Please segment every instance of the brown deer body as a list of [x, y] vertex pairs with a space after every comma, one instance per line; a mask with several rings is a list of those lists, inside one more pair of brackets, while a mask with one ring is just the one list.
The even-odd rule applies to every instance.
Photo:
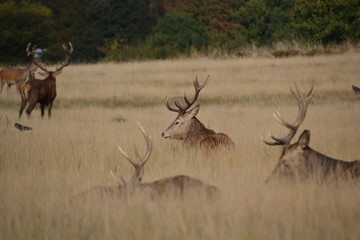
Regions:
[[0, 71], [0, 85], [1, 83], [0, 93], [2, 92], [4, 84], [6, 83], [7, 85], [7, 89], [9, 89], [11, 85], [15, 85], [18, 91], [20, 92], [20, 85], [25, 82], [26, 79], [30, 73], [34, 73], [36, 71], [37, 67], [37, 66], [32, 59], [30, 63], [25, 68], [21, 68], [3, 67]]
[[282, 119], [280, 113], [274, 114], [275, 117], [281, 124], [289, 129], [288, 135], [282, 138], [275, 137], [271, 136], [274, 142], [264, 140], [265, 143], [272, 146], [277, 145], [283, 146], [283, 152], [277, 164], [271, 174], [266, 181], [270, 182], [283, 179], [304, 181], [305, 180], [313, 179], [322, 181], [328, 179], [355, 179], [360, 177], [360, 161], [355, 161], [349, 162], [332, 158], [318, 152], [309, 147], [310, 137], [310, 131], [305, 129], [296, 143], [290, 145], [290, 142], [295, 135], [299, 127], [305, 118], [308, 104], [313, 94], [313, 86], [306, 96], [303, 96], [296, 86], [297, 94], [292, 91], [298, 102], [299, 106], [299, 111], [298, 116], [294, 123], [291, 124]]
[[174, 101], [177, 109], [170, 106], [168, 98], [166, 104], [168, 109], [178, 113], [178, 115], [174, 121], [170, 125], [162, 134], [163, 137], [167, 139], [172, 139], [181, 140], [186, 146], [195, 147], [199, 147], [202, 149], [214, 149], [220, 147], [234, 147], [234, 144], [230, 137], [223, 133], [217, 133], [214, 131], [205, 127], [196, 117], [200, 109], [200, 105], [195, 106], [193, 109], [189, 110], [196, 101], [198, 97], [201, 90], [205, 87], [208, 82], [208, 78], [204, 84], [200, 86], [197, 79], [194, 80], [195, 94], [194, 98], [191, 101], [187, 99], [186, 94], [184, 97], [185, 103], [186, 101], [186, 106], [182, 106], [178, 101]]
[[[41, 75], [45, 77], [45, 78], [41, 80], [33, 78], [31, 74], [30, 75], [29, 80], [20, 86], [21, 97], [22, 101], [20, 110], [19, 111], [19, 118], [21, 118], [23, 111], [28, 103], [29, 105], [26, 112], [29, 117], [38, 102], [40, 105], [41, 113], [41, 117], [43, 117], [45, 108], [46, 106], [48, 109], [48, 117], [51, 117], [51, 111], [54, 99], [56, 98], [56, 77], [61, 73], [63, 68], [69, 65], [69, 58], [72, 53], [73, 48], [70, 42], [70, 49], [63, 45], [62, 46], [66, 54], [66, 58], [63, 64], [54, 71], [49, 71], [38, 62], [34, 59], [34, 63], [45, 73], [38, 73]], [[33, 56], [35, 47], [33, 49], [30, 53], [29, 49], [30, 43], [26, 51]]]
[[[135, 154], [137, 158], [137, 161], [132, 160], [119, 146], [119, 149], [128, 161], [134, 166], [135, 170], [134, 174], [130, 181], [126, 182], [123, 178], [120, 177], [121, 183], [117, 186], [95, 186], [84, 192], [79, 195], [81, 197], [90, 197], [94, 196], [107, 197], [121, 197], [121, 198], [137, 194], [144, 194], [154, 199], [162, 197], [184, 197], [190, 194], [197, 196], [208, 198], [214, 198], [220, 193], [217, 187], [206, 184], [200, 180], [184, 175], [179, 175], [165, 178], [152, 182], [142, 183], [142, 179], [144, 174], [144, 166], [146, 162], [150, 157], [152, 150], [152, 141], [150, 137], [139, 124], [147, 145], [147, 150], [143, 157], [140, 157], [135, 147]], [[115, 178], [114, 174], [112, 173], [113, 177]]]

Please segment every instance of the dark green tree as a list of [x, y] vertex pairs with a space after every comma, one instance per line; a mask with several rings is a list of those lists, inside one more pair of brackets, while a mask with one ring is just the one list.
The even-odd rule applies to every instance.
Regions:
[[53, 39], [54, 35], [53, 28], [52, 11], [48, 8], [38, 3], [32, 3], [25, 1], [16, 2], [14, 1], [7, 1], [0, 4], [0, 62], [10, 64], [28, 62], [25, 51], [26, 47], [29, 42], [35, 43], [39, 46], [45, 46]]
[[186, 55], [190, 54], [192, 49], [196, 50], [200, 50], [207, 47], [209, 43], [209, 40], [207, 34], [207, 27], [197, 21], [188, 15], [184, 14], [173, 13], [165, 15], [160, 21], [153, 29], [151, 34], [148, 39], [148, 42], [152, 48], [154, 48], [156, 58], [161, 58], [174, 57], [180, 55]]
[[294, 30], [295, 38], [304, 42], [309, 42], [317, 44], [322, 44], [326, 46], [333, 44], [340, 44], [346, 41], [358, 42], [360, 37], [360, 0], [297, 0], [296, 1], [293, 11], [292, 23]]
[[245, 36], [248, 43], [257, 45], [261, 45], [265, 43], [264, 39], [266, 35], [268, 25], [267, 27], [268, 10], [266, 4], [264, 0], [249, 0], [244, 3], [238, 10], [236, 13], [237, 22], [244, 26], [242, 32]]
[[[144, 40], [149, 33], [151, 29], [156, 23], [154, 18], [150, 10], [150, 0], [91, 0], [42, 0], [43, 4], [47, 4], [57, 8], [57, 12], [54, 16], [57, 30], [57, 42], [66, 42], [70, 41], [73, 43], [75, 50], [72, 57], [74, 61], [89, 62], [93, 62], [98, 60], [104, 56], [100, 50], [107, 42], [120, 38], [125, 44], [134, 45]], [[55, 45], [53, 51], [53, 53], [56, 53]]]

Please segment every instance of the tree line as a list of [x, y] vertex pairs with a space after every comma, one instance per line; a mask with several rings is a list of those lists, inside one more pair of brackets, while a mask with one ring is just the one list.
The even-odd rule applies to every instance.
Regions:
[[272, 47], [280, 42], [319, 45], [326, 47], [344, 44], [358, 44], [360, 37], [360, 0], [195, 0], [70, 0], [0, 0], [0, 62], [12, 64], [28, 62], [24, 50], [30, 41], [47, 50], [44, 55], [45, 60], [56, 62], [62, 55], [61, 43], [72, 42], [75, 48], [72, 60], [78, 62], [119, 61], [173, 58], [180, 56], [190, 56], [195, 53], [207, 54], [215, 52], [221, 54], [233, 54], [249, 46], [264, 47]]

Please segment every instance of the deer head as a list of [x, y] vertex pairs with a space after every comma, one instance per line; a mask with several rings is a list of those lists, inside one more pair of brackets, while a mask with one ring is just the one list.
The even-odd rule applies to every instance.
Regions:
[[298, 142], [291, 144], [291, 141], [296, 134], [299, 127], [305, 119], [308, 104], [313, 95], [313, 89], [314, 85], [312, 85], [311, 89], [305, 96], [300, 93], [296, 85], [296, 93], [291, 89], [292, 94], [294, 95], [298, 103], [299, 108], [298, 115], [294, 123], [289, 123], [282, 118], [279, 112], [273, 114], [276, 120], [282, 125], [288, 128], [289, 132], [286, 136], [282, 137], [275, 137], [270, 134], [270, 137], [275, 141], [268, 141], [262, 138], [265, 143], [271, 146], [280, 145], [283, 147], [283, 152], [280, 158], [278, 163], [270, 176], [267, 181], [275, 177], [281, 176], [293, 176], [306, 169], [303, 165], [306, 163], [305, 158], [305, 150], [308, 149], [308, 145], [310, 140], [310, 131], [306, 130], [300, 135]]
[[170, 107], [169, 100], [167, 97], [166, 104], [167, 108], [171, 111], [179, 113], [175, 119], [170, 125], [161, 135], [165, 138], [183, 140], [188, 134], [190, 130], [192, 120], [195, 118], [199, 111], [200, 105], [196, 105], [193, 109], [189, 110], [197, 100], [198, 97], [201, 90], [206, 86], [208, 82], [209, 76], [208, 76], [205, 82], [201, 85], [199, 85], [197, 77], [195, 78], [194, 82], [195, 94], [192, 100], [188, 99], [185, 93], [184, 94], [185, 105], [180, 104], [176, 99], [174, 103], [177, 108]]
[[70, 56], [72, 55], [73, 51], [73, 47], [70, 41], [69, 43], [69, 47], [68, 47], [64, 44], [62, 44], [62, 48], [64, 49], [65, 55], [65, 61], [59, 66], [57, 66], [55, 71], [48, 71], [46, 67], [42, 66], [40, 62], [38, 62], [34, 55], [36, 47], [36, 45], [33, 46], [31, 50], [30, 49], [31, 43], [29, 43], [26, 49], [27, 54], [28, 56], [32, 56], [32, 63], [36, 65], [38, 67], [45, 72], [39, 72], [40, 75], [45, 77], [46, 78], [50, 77], [53, 78], [54, 78], [60, 74], [61, 74], [63, 68], [69, 65], [70, 63]]
[[[125, 188], [128, 193], [133, 194], [140, 185], [143, 177], [144, 175], [144, 166], [150, 157], [152, 152], [152, 141], [151, 136], [149, 136], [139, 122], [137, 123], [144, 137], [146, 144], [146, 150], [145, 154], [141, 157], [140, 156], [136, 148], [137, 147], [134, 147], [134, 151], [136, 159], [136, 161], [135, 161], [127, 154], [125, 152], [119, 145], [118, 148], [119, 150], [127, 160], [131, 163], [134, 168], [134, 173], [131, 179], [130, 178], [130, 182], [126, 182], [121, 176], [120, 178], [121, 182], [120, 187], [121, 187]], [[112, 176], [116, 179], [115, 175], [111, 172]]]

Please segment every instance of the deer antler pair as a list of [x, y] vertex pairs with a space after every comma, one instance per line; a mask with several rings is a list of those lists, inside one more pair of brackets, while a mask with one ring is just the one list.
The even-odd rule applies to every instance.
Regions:
[[169, 103], [169, 98], [167, 98], [166, 102], [167, 108], [171, 111], [172, 111], [176, 112], [180, 114], [184, 114], [196, 101], [198, 97], [201, 90], [207, 85], [209, 77], [209, 74], [205, 82], [201, 85], [199, 85], [197, 75], [194, 81], [195, 94], [193, 99], [190, 102], [187, 97], [185, 92], [184, 94], [184, 98], [186, 105], [186, 106], [181, 105], [177, 100], [175, 100], [175, 104], [178, 109], [171, 107]]
[[290, 144], [290, 142], [295, 135], [300, 125], [301, 125], [305, 118], [308, 104], [313, 95], [314, 83], [313, 83], [311, 88], [307, 94], [305, 96], [301, 94], [297, 86], [298, 85], [295, 85], [296, 91], [295, 93], [290, 87], [290, 89], [292, 93], [295, 97], [297, 101], [299, 106], [299, 110], [298, 115], [293, 124], [289, 123], [283, 119], [279, 112], [273, 113], [273, 115], [278, 122], [289, 129], [289, 133], [284, 137], [280, 138], [281, 137], [274, 137], [274, 136], [270, 134], [270, 137], [275, 141], [273, 142], [268, 141], [263, 138], [262, 138], [265, 143], [269, 145], [282, 145], [287, 148]]
[[[128, 161], [134, 166], [135, 170], [134, 176], [132, 177], [131, 182], [134, 185], [139, 184], [142, 178], [143, 171], [145, 163], [147, 162], [151, 155], [152, 151], [152, 139], [150, 135], [146, 132], [139, 122], [137, 122], [138, 126], [139, 126], [142, 133], [146, 142], [146, 150], [144, 156], [140, 157], [140, 155], [137, 150], [135, 146], [134, 145], [134, 149], [135, 155], [137, 160], [135, 161], [125, 153], [125, 152], [119, 145], [118, 148], [119, 150]], [[128, 184], [126, 182], [121, 176], [120, 178], [120, 179], [124, 186]], [[112, 171], [110, 172], [114, 179], [117, 180], [117, 179]]]
[[[60, 72], [64, 67], [69, 65], [70, 61], [69, 60], [70, 57], [73, 52], [73, 47], [70, 41], [69, 43], [69, 47], [68, 47], [64, 44], [62, 44], [62, 48], [64, 49], [65, 53], [65, 60], [61, 66], [56, 68], [55, 72]], [[28, 43], [26, 50], [27, 56], [31, 56], [33, 57], [32, 60], [36, 66], [37, 66], [42, 70], [46, 72], [50, 72], [45, 68], [47, 67], [42, 66], [41, 63], [36, 60], [33, 56], [35, 52], [36, 46], [35, 44], [30, 51], [31, 42]]]
[[150, 158], [152, 150], [152, 143], [151, 136], [149, 136], [139, 122], [137, 122], [138, 126], [139, 126], [142, 133], [145, 139], [146, 143], [146, 151], [143, 157], [140, 157], [140, 156], [135, 146], [134, 145], [134, 150], [137, 161], [132, 160], [119, 145], [118, 147], [119, 151], [123, 154], [126, 159], [135, 167], [142, 166], [146, 163], [149, 158]]

